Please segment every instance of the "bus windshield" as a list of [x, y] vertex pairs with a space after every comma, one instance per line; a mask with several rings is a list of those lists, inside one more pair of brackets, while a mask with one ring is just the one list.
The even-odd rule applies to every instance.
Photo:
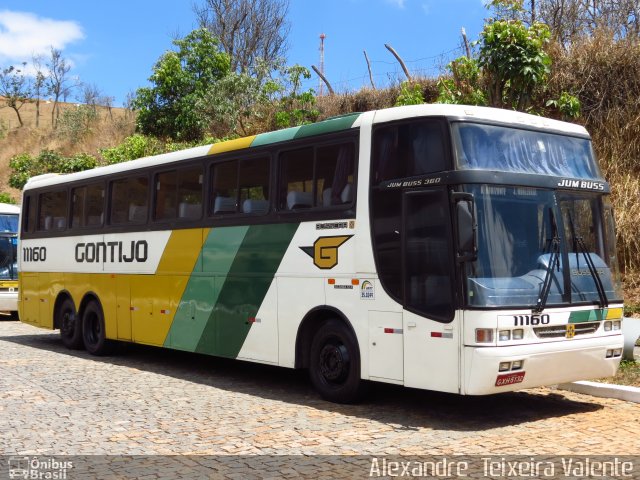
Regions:
[[602, 176], [595, 160], [590, 140], [586, 138], [569, 136], [530, 130], [481, 124], [456, 122], [452, 124], [452, 132], [456, 153], [458, 168], [463, 170], [478, 169], [503, 171], [602, 180]]
[[568, 193], [536, 188], [492, 185], [471, 185], [464, 189], [475, 197], [478, 228], [478, 258], [466, 266], [467, 290], [467, 304], [472, 307], [518, 306], [526, 308], [540, 306], [540, 299], [545, 289], [544, 304], [557, 306], [584, 303], [596, 303], [605, 304], [622, 298], [620, 277], [615, 254], [613, 221], [608, 198], [598, 194]]
[[18, 231], [18, 215], [12, 214], [0, 214], [0, 232], [10, 232], [14, 233]]
[[5, 280], [17, 280], [17, 238], [16, 234], [9, 235], [5, 234], [0, 234], [0, 281]]

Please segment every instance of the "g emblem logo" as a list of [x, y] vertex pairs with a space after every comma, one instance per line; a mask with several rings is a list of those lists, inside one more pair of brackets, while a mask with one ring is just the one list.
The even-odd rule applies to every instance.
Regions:
[[321, 269], [331, 269], [338, 264], [338, 248], [350, 239], [353, 235], [347, 236], [319, 237], [314, 243], [312, 247], [299, 247], [314, 260], [314, 265]]
[[574, 338], [575, 336], [575, 325], [573, 324], [568, 324], [566, 327], [566, 337], [567, 339]]

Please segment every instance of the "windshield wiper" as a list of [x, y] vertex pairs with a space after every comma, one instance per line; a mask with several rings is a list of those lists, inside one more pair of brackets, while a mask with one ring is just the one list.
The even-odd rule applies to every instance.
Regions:
[[608, 306], [608, 299], [599, 273], [596, 267], [590, 252], [588, 250], [582, 236], [577, 235], [575, 229], [571, 214], [569, 212], [568, 217], [569, 223], [573, 240], [573, 248], [576, 254], [576, 260], [578, 271], [579, 269], [579, 249], [584, 257], [591, 276], [593, 278], [599, 298], [600, 302], [599, 304], [600, 308], [604, 308]]
[[551, 253], [545, 276], [536, 306], [533, 311], [535, 313], [540, 313], [545, 309], [553, 278], [553, 268], [556, 267], [558, 272], [560, 271], [560, 239], [556, 234], [551, 241], [550, 250]]
[[599, 305], [601, 309], [608, 307], [609, 302], [599, 273], [593, 261], [591, 254], [588, 250], [582, 237], [580, 236], [575, 237], [575, 242], [580, 249], [581, 250], [590, 273], [594, 281], [600, 301]]

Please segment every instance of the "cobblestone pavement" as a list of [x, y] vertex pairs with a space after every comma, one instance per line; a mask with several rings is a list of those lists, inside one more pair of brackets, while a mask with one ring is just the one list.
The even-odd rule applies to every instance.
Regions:
[[3, 320], [0, 324], [0, 453], [7, 455], [219, 455], [223, 454], [320, 455], [476, 455], [597, 455], [640, 455], [640, 407], [636, 404], [543, 388], [489, 397], [464, 397], [374, 384], [365, 402], [358, 405], [335, 405], [319, 399], [302, 372], [127, 344], [114, 356], [101, 358], [63, 348], [57, 333]]

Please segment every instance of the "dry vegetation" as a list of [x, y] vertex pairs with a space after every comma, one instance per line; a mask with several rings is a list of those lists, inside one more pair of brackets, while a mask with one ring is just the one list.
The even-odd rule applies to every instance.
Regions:
[[[129, 111], [119, 108], [108, 109], [103, 107], [97, 107], [98, 118], [91, 126], [86, 134], [78, 142], [72, 142], [65, 135], [53, 130], [51, 121], [52, 103], [41, 102], [40, 111], [39, 128], [35, 127], [36, 113], [35, 104], [31, 103], [24, 105], [20, 112], [24, 122], [24, 127], [17, 128], [18, 122], [14, 111], [9, 108], [0, 108], [0, 192], [10, 193], [14, 199], [19, 200], [20, 192], [8, 186], [8, 179], [10, 174], [9, 161], [13, 156], [22, 153], [37, 154], [44, 149], [54, 150], [66, 155], [82, 152], [97, 155], [99, 149], [115, 146], [134, 131], [134, 119]], [[62, 103], [61, 111], [79, 108], [74, 103]]]
[[[599, 34], [581, 41], [574, 41], [569, 49], [556, 46], [552, 52], [554, 66], [548, 87], [547, 98], [558, 98], [560, 92], [569, 91], [580, 99], [583, 113], [578, 122], [584, 124], [593, 137], [595, 149], [606, 177], [612, 186], [612, 197], [616, 214], [619, 260], [624, 276], [627, 301], [640, 309], [640, 238], [637, 234], [640, 230], [640, 42], [636, 40], [614, 40], [611, 35]], [[46, 148], [56, 150], [66, 155], [82, 152], [96, 155], [100, 148], [115, 146], [135, 130], [131, 113], [123, 109], [99, 110], [99, 120], [81, 141], [73, 144], [51, 129], [51, 104], [43, 104], [39, 128], [35, 129], [35, 105], [27, 104], [21, 111], [25, 124], [23, 128], [8, 128], [18, 125], [14, 112], [7, 108], [0, 109], [0, 191], [10, 192], [17, 198], [19, 193], [6, 187], [9, 174], [8, 162], [13, 155], [24, 152], [34, 154]], [[398, 85], [382, 90], [364, 89], [339, 95], [319, 97], [317, 106], [321, 119], [342, 114], [365, 111], [393, 106], [399, 93]], [[436, 79], [419, 79], [426, 102], [433, 102], [437, 96]], [[64, 109], [77, 108], [72, 104], [63, 104]]]
[[612, 199], [615, 207], [618, 236], [619, 261], [624, 272], [628, 299], [640, 304], [640, 239], [637, 235], [640, 230], [640, 42], [636, 39], [614, 40], [611, 35], [599, 34], [591, 38], [574, 43], [570, 51], [557, 51], [555, 57], [554, 76], [552, 80], [553, 87], [574, 92], [580, 98], [583, 109], [583, 116], [581, 120], [592, 135], [595, 149], [605, 176], [612, 186]]

